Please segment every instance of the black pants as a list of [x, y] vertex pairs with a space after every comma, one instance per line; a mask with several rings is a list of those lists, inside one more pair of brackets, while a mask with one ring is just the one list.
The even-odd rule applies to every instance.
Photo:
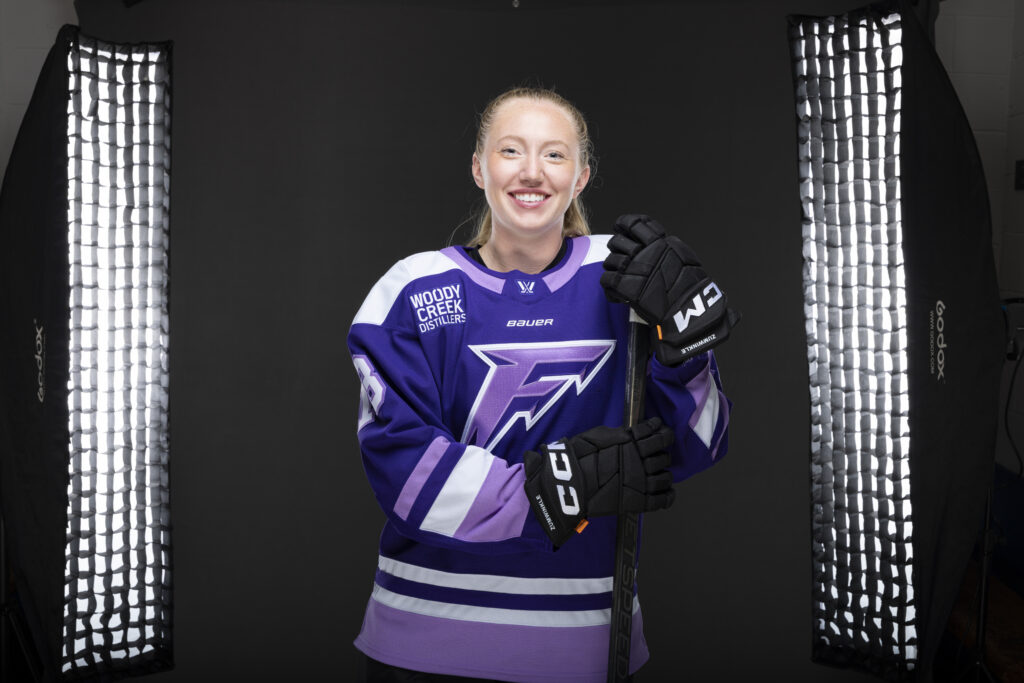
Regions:
[[[366, 683], [468, 683], [472, 682], [493, 683], [499, 683], [491, 679], [485, 679], [469, 678], [451, 675], [420, 672], [402, 668], [382, 663], [366, 656], [366, 664], [367, 668]], [[631, 682], [635, 680], [631, 675], [627, 680]]]
[[468, 683], [473, 682], [498, 683], [489, 679], [470, 678], [450, 675], [421, 672], [407, 669], [382, 663], [366, 656], [366, 664], [367, 670], [366, 683]]

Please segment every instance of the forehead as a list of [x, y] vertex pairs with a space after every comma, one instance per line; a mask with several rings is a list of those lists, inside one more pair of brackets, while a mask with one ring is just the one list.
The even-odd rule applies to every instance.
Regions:
[[515, 136], [525, 138], [542, 138], [546, 140], [558, 140], [571, 145], [578, 144], [575, 125], [568, 111], [563, 107], [553, 102], [526, 98], [517, 98], [508, 101], [499, 106], [494, 115], [488, 137], [492, 139], [496, 139], [507, 136]]

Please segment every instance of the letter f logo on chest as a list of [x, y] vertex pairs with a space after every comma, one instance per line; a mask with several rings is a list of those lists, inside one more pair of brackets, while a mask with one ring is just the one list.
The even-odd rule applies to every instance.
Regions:
[[492, 450], [519, 419], [523, 419], [527, 431], [561, 399], [572, 386], [580, 395], [611, 356], [615, 346], [615, 340], [587, 340], [578, 341], [511, 344], [473, 345], [468, 347], [490, 367], [469, 413], [461, 442]]

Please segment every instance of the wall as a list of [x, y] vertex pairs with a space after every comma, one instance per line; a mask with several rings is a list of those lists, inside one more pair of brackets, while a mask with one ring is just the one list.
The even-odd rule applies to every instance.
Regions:
[[[1001, 262], [1002, 284], [1005, 296], [1024, 297], [1024, 190], [1012, 190], [1012, 173], [1007, 183], [1006, 221], [1004, 225], [1003, 251]], [[1010, 99], [1008, 133], [1008, 149], [1011, 162], [1024, 159], [1024, 0], [1014, 0], [1015, 13], [1013, 25], [1012, 60], [1010, 75]], [[1019, 415], [1022, 419], [1020, 424], [1024, 424], [1024, 404]]]
[[[1014, 190], [1015, 160], [1024, 160], [1024, 0], [943, 0], [936, 26], [936, 47], [967, 114], [981, 153], [989, 189], [993, 222], [992, 239], [1001, 292], [1004, 298], [1024, 296], [1024, 190]], [[997, 461], [1015, 473], [1020, 466], [1010, 447], [1002, 421], [1002, 410], [1009, 392], [1012, 364], [1007, 362], [1000, 401], [1001, 420], [997, 445]], [[1024, 442], [1024, 380], [1018, 376], [1016, 390], [1009, 409], [1009, 423], [1018, 443]]]
[[[624, 211], [648, 211], [682, 234], [742, 303], [743, 325], [719, 354], [727, 389], [737, 406], [730, 455], [712, 470], [686, 483], [672, 511], [647, 518], [642, 580], [652, 660], [639, 680], [755, 680], [771, 674], [789, 681], [851, 682], [864, 676], [809, 663], [810, 552], [808, 546], [806, 353], [802, 318], [793, 102], [784, 15], [795, 10], [824, 14], [846, 9], [848, 0], [748, 2], [724, 19], [721, 3], [586, 9], [593, 22], [580, 31], [580, 10], [533, 14], [547, 29], [509, 38], [498, 14], [449, 12], [442, 36], [422, 29], [429, 14], [416, 7], [307, 0], [292, 3], [177, 0], [149, 0], [127, 11], [116, 0], [83, 0], [83, 30], [111, 40], [175, 39], [174, 218], [172, 346], [176, 669], [157, 680], [337, 679], [360, 665], [351, 644], [372, 584], [380, 512], [365, 483], [352, 428], [356, 413], [356, 380], [343, 343], [348, 324], [369, 285], [402, 255], [440, 245], [478, 195], [467, 174], [474, 113], [495, 90], [532, 75], [564, 88], [594, 119], [600, 165], [586, 201], [601, 227]], [[36, 0], [1, 0], [18, 21], [0, 21], [12, 35], [36, 20]], [[34, 68], [20, 69], [29, 89], [62, 18], [50, 18]], [[380, 206], [352, 200], [359, 187], [393, 191], [394, 201]], [[471, 50], [455, 40], [479, 34], [512, 41]], [[391, 35], [367, 37], [359, 23], [396, 26]], [[428, 136], [410, 134], [408, 117], [416, 116]], [[408, 58], [430, 53], [449, 67], [435, 72], [432, 60]], [[366, 135], [366, 106], [379, 116]], [[272, 46], [249, 53], [238, 45]], [[995, 137], [985, 158], [999, 152]], [[396, 236], [381, 227], [404, 226]], [[621, 68], [628, 56], [639, 68]]]
[[77, 19], [72, 0], [0, 0], [0, 179], [3, 176], [16, 135], [46, 55], [52, 45], [61, 26], [66, 23], [77, 24]]

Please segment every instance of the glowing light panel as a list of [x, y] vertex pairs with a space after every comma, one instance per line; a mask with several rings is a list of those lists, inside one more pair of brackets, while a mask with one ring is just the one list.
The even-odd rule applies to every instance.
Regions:
[[917, 660], [917, 628], [913, 576], [913, 527], [910, 496], [910, 452], [906, 296], [902, 238], [900, 159], [901, 69], [902, 59], [900, 15], [866, 15], [807, 19], [793, 25], [791, 36], [796, 74], [801, 194], [803, 209], [803, 276], [811, 403], [813, 598], [815, 645], [850, 651], [858, 658], [891, 663], [902, 671], [914, 670]]
[[79, 36], [68, 51], [68, 242], [70, 265], [69, 473], [62, 670], [66, 673], [125, 669], [133, 659], [170, 646], [171, 573], [168, 468], [168, 321], [169, 81], [167, 53], [152, 46], [119, 46]]

